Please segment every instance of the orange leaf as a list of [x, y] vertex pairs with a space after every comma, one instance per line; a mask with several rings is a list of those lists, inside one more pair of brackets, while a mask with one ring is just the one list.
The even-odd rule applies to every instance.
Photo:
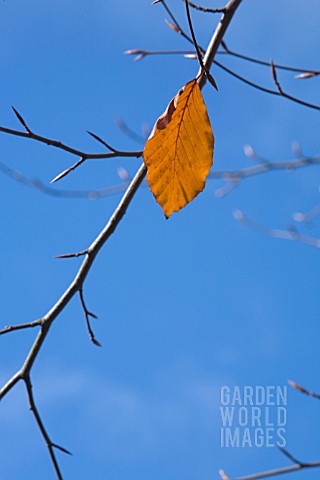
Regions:
[[195, 198], [205, 188], [205, 181], [212, 165], [214, 138], [206, 108], [201, 92], [195, 78], [186, 84], [172, 100], [163, 115], [159, 117], [149, 138], [146, 143], [143, 155], [144, 161], [148, 170], [147, 177], [150, 188], [156, 199], [163, 209], [166, 217], [170, 217], [172, 213], [178, 211]]

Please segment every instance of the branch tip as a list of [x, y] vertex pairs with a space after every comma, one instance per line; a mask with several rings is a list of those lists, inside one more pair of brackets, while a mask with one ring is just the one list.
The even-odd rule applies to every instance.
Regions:
[[102, 346], [98, 340], [96, 339], [90, 323], [90, 317], [97, 319], [98, 317], [87, 309], [84, 298], [82, 286], [78, 291], [82, 308], [84, 313], [86, 322], [88, 334], [91, 341], [95, 346], [99, 346], [100, 347]]
[[32, 133], [28, 126], [27, 125], [25, 121], [21, 115], [16, 109], [15, 107], [11, 106], [12, 109], [18, 120], [22, 125], [27, 132], [27, 133], [31, 134]]
[[107, 149], [114, 153], [117, 153], [118, 151], [112, 147], [100, 137], [92, 132], [91, 131], [87, 131], [87, 133], [100, 143], [104, 145]]
[[51, 443], [52, 447], [57, 449], [68, 455], [73, 456], [73, 454], [68, 450], [61, 446], [54, 443]]
[[165, 19], [166, 24], [174, 31], [177, 33], [181, 34], [182, 32], [180, 28], [176, 25], [169, 21], [170, 20]]
[[63, 254], [55, 256], [54, 258], [58, 259], [75, 258], [86, 255], [89, 253], [88, 250], [86, 250], [79, 252], [75, 253]]
[[84, 162], [87, 158], [88, 157], [81, 157], [79, 161], [78, 161], [70, 167], [59, 174], [52, 180], [51, 180], [50, 184], [52, 184], [56, 182], [64, 177], [74, 170]]
[[222, 480], [230, 480], [230, 477], [223, 471], [225, 470], [220, 469], [219, 472], [218, 472]]

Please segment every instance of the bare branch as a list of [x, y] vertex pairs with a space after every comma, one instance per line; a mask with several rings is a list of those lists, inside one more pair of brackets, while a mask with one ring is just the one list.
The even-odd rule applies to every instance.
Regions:
[[203, 61], [201, 53], [196, 39], [194, 30], [192, 22], [191, 17], [189, 6], [189, 2], [186, 0], [184, 0], [185, 5], [186, 7], [186, 11], [188, 23], [192, 39], [193, 44], [195, 48], [197, 56], [200, 66], [203, 71], [204, 68]]
[[296, 212], [293, 214], [293, 218], [296, 222], [311, 223], [314, 219], [320, 215], [320, 204], [317, 204], [310, 210], [306, 213]]
[[320, 467], [320, 462], [312, 462], [308, 463], [301, 464], [296, 464], [291, 466], [274, 469], [266, 471], [259, 473], [248, 475], [240, 477], [230, 477], [225, 475], [222, 479], [231, 480], [256, 480], [284, 474], [291, 473], [302, 470]]
[[320, 248], [320, 239], [304, 234], [298, 231], [294, 226], [290, 226], [286, 229], [280, 230], [266, 227], [255, 222], [250, 219], [240, 210], [235, 210], [233, 213], [234, 218], [238, 221], [244, 225], [269, 237], [287, 240], [293, 240], [316, 248]]
[[81, 303], [85, 316], [87, 327], [88, 332], [90, 339], [94, 345], [98, 346], [102, 346], [98, 340], [96, 339], [90, 323], [90, 317], [97, 319], [98, 317], [93, 313], [88, 310], [85, 303], [83, 292], [83, 288], [79, 288], [79, 294]]
[[270, 64], [272, 75], [274, 82], [277, 87], [278, 91], [280, 95], [284, 95], [283, 91], [277, 77], [277, 74], [276, 69], [274, 65], [272, 60], [270, 60]]
[[1, 335], [18, 330], [30, 328], [32, 328], [36, 326], [41, 326], [43, 322], [43, 320], [41, 319], [30, 322], [17, 325], [9, 326], [4, 327], [1, 331], [0, 329], [0, 335]]
[[[20, 380], [24, 380], [28, 394], [29, 402], [39, 428], [46, 443], [58, 480], [62, 478], [54, 452], [56, 445], [52, 443], [47, 433], [35, 404], [32, 392], [30, 377], [31, 370], [53, 322], [68, 304], [76, 293], [80, 293], [80, 298], [86, 317], [92, 316], [85, 306], [82, 293], [83, 284], [100, 250], [118, 226], [147, 172], [143, 162], [138, 171], [128, 187], [121, 200], [105, 227], [86, 250], [85, 257], [72, 282], [55, 304], [42, 319], [42, 326], [21, 368], [0, 390], [0, 399], [4, 397]], [[240, 4], [242, 0], [230, 0], [226, 6], [226, 11], [219, 23], [204, 58], [204, 67], [209, 70], [215, 55], [234, 13]], [[55, 141], [27, 132], [21, 132], [0, 127], [0, 131], [27, 138], [31, 138], [60, 148], [78, 156], [88, 158], [89, 155]], [[89, 158], [108, 158], [112, 156], [132, 156], [140, 157], [142, 152], [113, 152], [102, 154], [95, 154]], [[204, 80], [199, 79], [200, 88], [204, 85]]]
[[228, 68], [219, 62], [215, 60], [214, 63], [216, 65], [220, 68], [225, 71], [232, 76], [233, 76], [242, 82], [254, 88], [269, 94], [280, 96], [306, 107], [317, 110], [320, 110], [320, 106], [302, 100], [296, 97], [290, 95], [286, 93], [281, 89], [281, 94], [279, 90], [273, 90], [262, 86], [250, 80]]
[[231, 478], [222, 470], [219, 471], [220, 477], [221, 475], [222, 480], [256, 480], [284, 474], [298, 471], [308, 469], [320, 467], [320, 461], [310, 462], [307, 463], [296, 460], [296, 458], [291, 455], [288, 451], [283, 448], [278, 446], [279, 450], [288, 458], [294, 463], [294, 465], [270, 470], [254, 474], [244, 476], [240, 477], [235, 477]]
[[[202, 7], [195, 4], [190, 1], [187, 2], [189, 6], [199, 11], [210, 13], [223, 13], [225, 12], [225, 8], [212, 8]], [[184, 1], [186, 0], [182, 0]]]
[[223, 179], [227, 181], [227, 185], [218, 190], [218, 196], [222, 196], [227, 194], [233, 189], [240, 184], [240, 182], [250, 177], [266, 173], [272, 171], [280, 171], [282, 170], [291, 171], [313, 165], [317, 165], [320, 164], [320, 156], [310, 157], [306, 157], [304, 156], [295, 160], [272, 162], [258, 156], [250, 147], [246, 147], [248, 157], [249, 148], [252, 150], [252, 158], [260, 163], [240, 170], [220, 171], [213, 171], [210, 173], [208, 178], [217, 179]]
[[[216, 190], [216, 196], [222, 197], [228, 194], [244, 180], [247, 178], [273, 171], [292, 171], [298, 169], [320, 164], [320, 156], [309, 157], [303, 156], [294, 160], [289, 160], [273, 162], [263, 158], [254, 151], [251, 146], [246, 145], [244, 148], [246, 156], [258, 163], [256, 165], [237, 170], [223, 171], [215, 170], [210, 173], [208, 179], [221, 179], [226, 180], [226, 184]], [[123, 183], [110, 186], [97, 190], [57, 190], [49, 187], [39, 180], [30, 179], [19, 172], [11, 169], [0, 162], [0, 171], [13, 180], [48, 195], [56, 197], [73, 198], [96, 200], [125, 191], [129, 184], [127, 177], [123, 177]], [[316, 216], [320, 215], [320, 203], [305, 214], [296, 212], [293, 215], [294, 220], [300, 222], [311, 222]], [[81, 252], [59, 255], [55, 258], [70, 258], [87, 254], [86, 250]], [[302, 153], [301, 148], [298, 153]]]
[[[135, 49], [125, 50], [124, 54], [131, 55], [138, 55], [140, 59], [150, 55], [150, 56], [159, 55], [183, 55], [189, 58], [197, 58], [195, 50], [155, 50]], [[270, 68], [270, 61], [266, 61], [251, 56], [245, 55], [230, 49], [226, 44], [224, 40], [220, 43], [224, 50], [217, 51], [217, 55], [228, 55], [253, 63]], [[293, 78], [311, 78], [320, 75], [320, 71], [302, 68], [274, 63], [274, 67], [278, 70], [290, 71], [291, 72], [302, 72], [297, 75]], [[200, 50], [203, 51], [203, 48], [199, 45]], [[189, 0], [188, 4], [191, 6], [191, 2]]]
[[[219, 51], [218, 54], [227, 54], [249, 62], [255, 63], [260, 65], [265, 66], [270, 68], [270, 62], [264, 61], [260, 59], [251, 56], [245, 55], [230, 49], [224, 40], [221, 44], [225, 51]], [[286, 65], [276, 64], [275, 62], [274, 66], [276, 69], [294, 72], [304, 72], [294, 78], [308, 78], [306, 77], [302, 77], [302, 75], [308, 75], [314, 76], [314, 74], [320, 74], [320, 72], [303, 68], [294, 67]]]
[[[244, 59], [258, 64], [271, 66], [273, 78], [278, 90], [273, 90], [256, 83], [237, 73], [216, 60], [213, 61], [214, 64], [232, 76], [244, 83], [254, 88], [269, 94], [274, 95], [281, 96], [293, 102], [312, 109], [320, 110], [320, 106], [303, 100], [284, 92], [277, 78], [276, 70], [277, 68], [285, 70], [296, 71], [302, 71], [297, 68], [274, 64], [273, 62], [269, 63], [233, 52], [228, 50], [224, 52], [223, 51], [215, 52], [218, 54], [231, 54]], [[182, 50], [178, 51], [158, 51], [158, 52], [142, 50], [128, 50], [126, 53], [132, 53], [142, 52], [138, 55], [139, 59], [143, 58], [147, 55], [158, 54], [182, 54], [188, 58], [198, 58], [201, 65], [199, 53], [204, 51], [202, 47], [199, 44], [197, 53]], [[181, 28], [179, 24], [175, 24], [175, 31], [184, 36], [188, 42], [195, 43]], [[297, 78], [306, 78], [320, 74], [320, 72], [318, 72], [303, 70], [308, 73], [297, 76]], [[212, 85], [217, 89], [214, 79], [208, 71], [204, 68], [204, 72]], [[202, 73], [200, 71], [198, 75]]]
[[54, 448], [57, 448], [65, 453], [72, 454], [62, 447], [59, 447], [51, 441], [35, 403], [32, 388], [31, 380], [29, 375], [26, 375], [24, 379], [26, 386], [29, 402], [30, 409], [34, 416], [39, 429], [44, 440], [46, 444], [56, 475], [59, 480], [63, 480], [61, 472], [55, 455]]
[[6, 165], [0, 162], [0, 172], [4, 174], [13, 180], [25, 186], [36, 190], [44, 194], [55, 197], [72, 198], [77, 198], [81, 199], [86, 198], [90, 200], [97, 200], [105, 197], [111, 195], [122, 193], [127, 189], [130, 182], [126, 180], [122, 183], [110, 186], [97, 190], [59, 190], [48, 186], [40, 180], [27, 177], [20, 172], [12, 169]]
[[14, 111], [19, 120], [27, 131], [25, 132], [5, 127], [0, 126], [0, 132], [19, 137], [28, 138], [36, 141], [65, 151], [73, 155], [86, 159], [103, 159], [119, 157], [133, 157], [138, 158], [142, 156], [142, 151], [128, 151], [128, 152], [112, 149], [112, 152], [97, 153], [93, 153], [85, 152], [53, 139], [39, 135], [33, 132], [27, 127], [25, 122], [19, 113], [14, 109]]
[[85, 250], [80, 252], [74, 253], [62, 254], [55, 256], [55, 258], [60, 259], [75, 258], [86, 255], [88, 254], [88, 250]]
[[123, 53], [127, 55], [136, 55], [134, 59], [136, 61], [140, 60], [147, 56], [162, 55], [182, 55], [195, 54], [194, 50], [160, 50], [154, 51], [156, 50], [135, 49], [130, 49], [123, 52]]

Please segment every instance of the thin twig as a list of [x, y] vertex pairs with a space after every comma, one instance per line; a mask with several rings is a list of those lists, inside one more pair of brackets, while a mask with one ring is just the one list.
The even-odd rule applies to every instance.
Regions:
[[214, 63], [216, 65], [220, 68], [225, 71], [232, 76], [236, 78], [242, 82], [254, 88], [259, 90], [273, 95], [280, 96], [299, 104], [312, 109], [320, 110], [320, 106], [302, 100], [298, 98], [288, 94], [281, 90], [281, 94], [279, 90], [274, 90], [267, 88], [255, 83], [225, 66], [219, 62], [215, 60]]
[[[212, 8], [202, 7], [193, 3], [190, 1], [188, 1], [189, 6], [199, 11], [210, 13], [223, 13], [225, 12], [225, 8]], [[184, 1], [186, 0], [182, 0]]]
[[90, 323], [90, 317], [97, 319], [98, 317], [93, 313], [88, 310], [85, 303], [83, 292], [83, 288], [80, 288], [79, 291], [80, 300], [84, 313], [86, 321], [87, 328], [90, 339], [94, 345], [98, 346], [102, 346], [100, 342], [96, 339]]
[[235, 219], [247, 227], [258, 232], [262, 233], [267, 236], [280, 239], [287, 240], [296, 241], [316, 248], [320, 248], [320, 239], [304, 234], [300, 232], [294, 227], [290, 226], [286, 229], [275, 229], [264, 226], [255, 222], [247, 217], [241, 210], [237, 209], [238, 210], [234, 210], [233, 215]]
[[[226, 54], [257, 64], [268, 67], [270, 67], [270, 62], [264, 61], [260, 59], [250, 56], [245, 55], [230, 49], [227, 45], [225, 41], [224, 40], [221, 44], [221, 45], [224, 49], [224, 51], [220, 51], [217, 53], [222, 54]], [[294, 72], [301, 72], [311, 74], [320, 74], [320, 72], [312, 70], [301, 68], [284, 65], [279, 64], [275, 63], [274, 66], [278, 69]]]
[[225, 195], [241, 183], [240, 182], [250, 177], [263, 174], [267, 172], [284, 170], [285, 171], [292, 171], [309, 166], [320, 164], [320, 156], [313, 157], [303, 157], [293, 160], [273, 162], [259, 158], [259, 162], [257, 164], [243, 169], [226, 171], [212, 171], [207, 178], [218, 179], [223, 179], [227, 181], [226, 185], [219, 189], [217, 196], [221, 197]]
[[277, 447], [280, 451], [281, 453], [295, 464], [298, 465], [302, 466], [305, 465], [301, 462], [289, 452], [284, 448], [279, 445], [277, 445]]
[[42, 319], [39, 319], [34, 321], [16, 325], [10, 326], [6, 326], [1, 330], [0, 331], [0, 335], [2, 335], [11, 332], [23, 329], [31, 328], [42, 325], [43, 321]]
[[231, 478], [222, 470], [219, 471], [222, 480], [256, 480], [284, 474], [302, 470], [320, 467], [320, 461], [310, 462], [307, 463], [298, 461], [292, 454], [282, 447], [278, 446], [279, 450], [288, 458], [295, 464], [290, 466], [270, 470], [254, 474], [238, 477]]
[[62, 447], [59, 447], [51, 441], [37, 408], [34, 399], [30, 377], [29, 375], [26, 375], [24, 379], [28, 396], [30, 409], [34, 416], [39, 429], [44, 440], [46, 444], [56, 475], [59, 480], [63, 480], [61, 472], [55, 455], [54, 448], [57, 448], [62, 451], [69, 454], [71, 453]]
[[[262, 158], [254, 152], [249, 157], [259, 162], [255, 165], [237, 170], [214, 170], [209, 174], [208, 179], [223, 179], [227, 182], [224, 186], [218, 189], [216, 193], [219, 197], [224, 196], [229, 193], [244, 180], [251, 177], [273, 171], [292, 171], [298, 169], [320, 164], [320, 156], [309, 157], [303, 156], [294, 160], [288, 160], [273, 162]], [[97, 200], [112, 195], [123, 193], [127, 188], [130, 182], [126, 180], [119, 184], [113, 185], [97, 190], [57, 190], [46, 185], [41, 181], [37, 179], [31, 179], [1, 163], [0, 164], [0, 171], [13, 180], [30, 188], [35, 189], [42, 193], [55, 197]], [[294, 220], [300, 222], [309, 222], [314, 218], [320, 214], [320, 203], [307, 213], [294, 213]], [[86, 250], [80, 252], [60, 255], [55, 258], [68, 258], [77, 257], [87, 254]], [[246, 150], [250, 149], [252, 153], [252, 147], [247, 146]]]
[[[39, 135], [33, 132], [29, 129], [25, 132], [20, 131], [18, 130], [0, 126], [0, 132], [6, 133], [14, 136], [31, 139], [36, 141], [65, 151], [69, 153], [77, 156], [81, 158], [90, 159], [105, 159], [119, 157], [134, 157], [138, 158], [141, 157], [142, 153], [141, 151], [126, 151], [128, 152], [113, 149], [112, 152], [97, 153], [93, 153], [85, 152], [53, 139]], [[16, 115], [19, 113], [15, 110]], [[23, 125], [26, 126], [25, 122]]]
[[200, 49], [197, 42], [194, 30], [190, 12], [189, 3], [187, 0], [184, 0], [185, 5], [186, 7], [186, 11], [188, 23], [192, 39], [193, 44], [195, 48], [197, 56], [201, 69], [204, 70], [204, 67], [202, 55], [200, 51]]
[[230, 480], [257, 480], [274, 476], [290, 473], [307, 469], [315, 468], [320, 467], [320, 461], [305, 463], [303, 465], [297, 464], [291, 466], [274, 469], [266, 471], [259, 473], [237, 477], [221, 477], [226, 478]]
[[311, 223], [314, 219], [320, 215], [320, 204], [317, 204], [311, 209], [306, 213], [296, 212], [293, 215], [293, 217], [296, 222]]
[[104, 140], [100, 137], [94, 133], [89, 131], [87, 131], [87, 133], [100, 143], [104, 145], [107, 149], [114, 153], [115, 153], [118, 151], [115, 149], [111, 146]]
[[84, 199], [97, 200], [115, 194], [122, 193], [127, 189], [130, 182], [126, 180], [122, 183], [95, 190], [58, 190], [47, 185], [39, 179], [33, 179], [23, 175], [20, 171], [14, 170], [0, 162], [0, 171], [11, 179], [25, 186], [36, 190], [44, 194], [55, 197]]
[[[195, 50], [186, 50], [182, 49], [176, 50], [156, 50], [134, 49], [130, 49], [125, 51], [124, 50], [124, 54], [131, 55], [135, 55], [139, 56], [139, 60], [147, 56], [166, 55], [180, 55], [189, 56], [193, 58], [197, 58]], [[242, 54], [228, 48], [225, 41], [221, 41], [221, 46], [225, 49], [217, 51], [217, 55], [229, 55], [253, 63], [270, 68], [270, 61], [266, 61], [250, 56]], [[285, 65], [274, 63], [275, 69], [293, 72], [299, 72], [300, 74], [295, 76], [295, 78], [310, 78], [315, 76], [320, 75], [320, 71], [301, 68]], [[203, 48], [199, 45], [200, 50], [203, 51]]]
[[11, 107], [18, 120], [22, 125], [28, 134], [32, 135], [31, 129], [28, 127], [24, 119], [18, 111], [12, 106]]
[[52, 179], [50, 183], [52, 184], [56, 182], [61, 179], [67, 175], [72, 171], [79, 167], [81, 164], [85, 162], [86, 158], [87, 157], [81, 157], [77, 162], [67, 169], [62, 172]]
[[320, 400], [320, 394], [308, 390], [295, 382], [291, 380], [289, 380], [288, 383], [294, 388], [302, 393], [306, 394], [307, 395]]
[[[190, 43], [193, 44], [192, 38], [187, 35], [182, 28], [178, 22], [170, 9], [167, 5], [165, 0], [158, 0], [157, 3], [161, 3], [169, 15], [173, 23], [176, 28], [177, 29], [173, 29], [178, 33]], [[206, 52], [204, 51], [206, 50], [202, 49], [202, 53]]]

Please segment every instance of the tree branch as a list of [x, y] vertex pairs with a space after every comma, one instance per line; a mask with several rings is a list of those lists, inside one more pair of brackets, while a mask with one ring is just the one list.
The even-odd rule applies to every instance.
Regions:
[[294, 465], [289, 466], [270, 470], [254, 474], [238, 477], [230, 477], [222, 470], [219, 471], [220, 477], [221, 475], [222, 480], [256, 480], [284, 474], [298, 471], [308, 469], [320, 467], [320, 461], [310, 462], [307, 463], [303, 462], [303, 463], [298, 461], [286, 450], [282, 448], [279, 448], [280, 451], [294, 463]]
[[234, 218], [242, 224], [251, 229], [273, 238], [295, 241], [317, 248], [320, 248], [320, 239], [304, 234], [300, 232], [291, 224], [287, 229], [275, 229], [263, 226], [248, 218], [241, 210], [238, 209], [233, 212]]
[[[0, 391], [0, 400], [21, 380], [25, 381], [28, 394], [29, 402], [39, 428], [46, 442], [58, 480], [62, 478], [53, 450], [55, 446], [51, 441], [44, 427], [35, 405], [31, 386], [30, 373], [35, 361], [53, 322], [66, 306], [77, 292], [82, 292], [84, 282], [97, 255], [102, 247], [118, 226], [146, 174], [146, 168], [143, 163], [134, 177], [109, 221], [101, 232], [87, 249], [83, 253], [85, 257], [72, 282], [55, 304], [42, 319], [41, 328], [21, 368], [4, 386]], [[26, 133], [1, 127], [0, 131], [14, 135], [33, 139], [56, 147], [78, 156], [86, 158], [109, 158], [115, 156], [141, 156], [141, 152], [123, 152], [100, 154], [89, 154], [81, 152], [61, 143], [35, 134], [28, 128]], [[217, 27], [204, 58], [205, 69], [209, 70], [224, 34], [236, 10], [240, 4], [242, 0], [230, 0], [226, 6], [225, 11]], [[86, 316], [89, 314], [80, 293], [80, 297]], [[201, 88], [204, 84], [206, 79], [199, 77], [199, 84]], [[20, 122], [26, 127], [24, 120], [17, 115]]]
[[14, 107], [12, 107], [13, 110], [18, 119], [23, 126], [26, 132], [20, 131], [18, 130], [0, 126], [0, 132], [19, 137], [26, 138], [48, 145], [67, 152], [81, 158], [75, 164], [55, 177], [53, 183], [63, 177], [79, 166], [85, 161], [91, 159], [104, 159], [126, 157], [133, 157], [138, 158], [142, 156], [142, 151], [129, 151], [127, 152], [115, 149], [111, 147], [98, 136], [89, 132], [89, 134], [109, 149], [109, 152], [101, 153], [93, 153], [85, 152], [53, 139], [36, 134], [28, 127], [24, 119]]

